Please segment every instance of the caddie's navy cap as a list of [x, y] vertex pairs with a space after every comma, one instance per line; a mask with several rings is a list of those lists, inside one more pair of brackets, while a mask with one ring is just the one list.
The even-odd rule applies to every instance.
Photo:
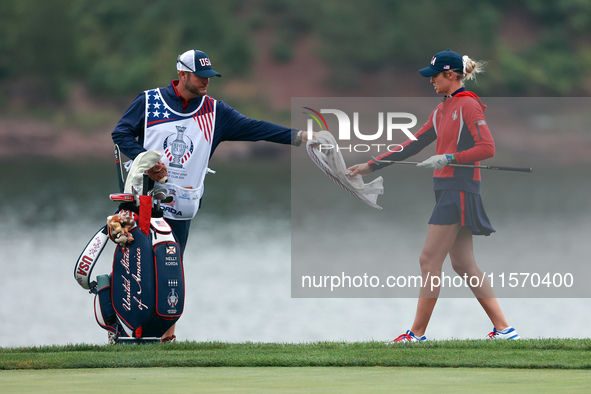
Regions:
[[443, 71], [452, 71], [463, 72], [463, 61], [462, 56], [455, 52], [450, 50], [446, 50], [435, 54], [432, 58], [429, 66], [418, 71], [423, 77], [430, 77], [435, 75]]
[[197, 50], [189, 50], [180, 55], [177, 59], [177, 70], [182, 71], [189, 71], [203, 78], [210, 78], [214, 76], [222, 77], [222, 75], [212, 69], [211, 61], [207, 55], [203, 51]]

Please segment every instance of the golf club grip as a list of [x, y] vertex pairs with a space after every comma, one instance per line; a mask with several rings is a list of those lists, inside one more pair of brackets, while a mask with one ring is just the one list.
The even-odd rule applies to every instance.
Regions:
[[529, 167], [525, 168], [521, 167], [516, 167], [496, 166], [486, 166], [487, 169], [494, 170], [510, 171], [521, 172], [533, 172], [533, 168]]

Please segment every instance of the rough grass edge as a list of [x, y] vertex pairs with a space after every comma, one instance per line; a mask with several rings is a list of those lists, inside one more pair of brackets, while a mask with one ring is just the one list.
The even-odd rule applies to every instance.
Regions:
[[391, 367], [402, 366], [425, 367], [463, 367], [553, 369], [591, 369], [591, 339], [531, 339], [518, 341], [460, 340], [432, 341], [421, 343], [389, 344], [377, 341], [359, 342], [268, 343], [247, 342], [241, 343], [215, 342], [181, 342], [165, 344], [127, 345], [102, 345], [74, 344], [70, 345], [11, 348], [0, 348], [0, 369], [52, 369], [146, 367], [259, 367], [378, 366]]

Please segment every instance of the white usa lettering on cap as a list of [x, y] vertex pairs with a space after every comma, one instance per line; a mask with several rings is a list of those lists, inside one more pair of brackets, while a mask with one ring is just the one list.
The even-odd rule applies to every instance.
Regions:
[[207, 66], [211, 66], [211, 63], [209, 58], [199, 58], [200, 65], [203, 67]]

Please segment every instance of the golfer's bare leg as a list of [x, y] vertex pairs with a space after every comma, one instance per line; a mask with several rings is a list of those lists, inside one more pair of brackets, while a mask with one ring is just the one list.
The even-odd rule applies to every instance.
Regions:
[[431, 278], [441, 278], [441, 273], [442, 265], [454, 242], [461, 227], [459, 223], [449, 225], [439, 225], [431, 224], [429, 227], [423, 249], [419, 260], [423, 282], [419, 295], [416, 314], [411, 330], [416, 336], [420, 336], [424, 335], [438, 297], [440, 289], [439, 282]]
[[[453, 268], [458, 275], [468, 278], [468, 285], [491, 320], [494, 326], [498, 331], [510, 327], [504, 315], [490, 283], [479, 268], [476, 263], [473, 250], [473, 243], [471, 230], [466, 227], [462, 227], [449, 253]], [[470, 278], [478, 278], [471, 281]]]

